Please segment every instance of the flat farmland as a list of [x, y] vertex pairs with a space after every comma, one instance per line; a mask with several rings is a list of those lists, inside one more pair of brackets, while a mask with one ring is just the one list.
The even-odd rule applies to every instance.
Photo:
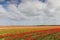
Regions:
[[19, 32], [28, 32], [41, 30], [46, 30], [51, 29], [60, 28], [60, 26], [0, 26], [0, 34], [10, 33]]
[[[0, 40], [16, 40], [14, 39], [18, 40], [59, 40], [60, 36], [59, 37], [60, 33], [60, 26], [0, 26]], [[55, 38], [56, 38], [57, 39], [55, 39]]]

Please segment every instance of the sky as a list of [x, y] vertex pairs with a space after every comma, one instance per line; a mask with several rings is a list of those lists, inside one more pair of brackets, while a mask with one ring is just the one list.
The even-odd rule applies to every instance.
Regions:
[[[0, 4], [5, 4], [9, 1], [10, 2], [13, 0], [0, 0]], [[22, 1], [20, 0], [16, 0], [16, 1], [15, 4], [16, 2], [20, 3]], [[45, 2], [47, 0], [41, 0], [39, 1]], [[15, 1], [15, 0], [14, 0], [14, 1]]]
[[17, 1], [13, 0], [15, 1], [9, 0], [0, 0], [0, 25], [60, 25], [60, 13], [59, 15], [60, 11], [60, 0], [15, 0]]
[[[1, 16], [0, 16], [1, 18], [0, 18], [0, 25], [40, 25], [41, 22], [40, 22], [40, 20], [37, 21], [37, 20], [31, 20], [30, 22], [29, 20], [18, 20], [17, 22], [16, 20], [13, 20], [9, 18], [7, 16], [3, 15], [3, 13], [5, 13], [8, 8], [7, 7], [9, 4], [8, 3], [11, 2], [12, 0], [0, 0], [0, 12], [3, 12], [1, 15]], [[14, 4], [17, 4], [18, 5], [18, 3], [21, 3], [21, 0], [18, 0], [18, 1], [14, 2]], [[41, 1], [44, 2], [44, 0]], [[12, 3], [13, 4], [13, 3]], [[39, 23], [40, 22], [40, 23]]]

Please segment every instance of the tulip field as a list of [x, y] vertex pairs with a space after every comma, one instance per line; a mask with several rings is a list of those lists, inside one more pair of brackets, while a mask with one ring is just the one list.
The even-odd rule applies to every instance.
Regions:
[[50, 28], [44, 28], [46, 27], [42, 28], [38, 27], [33, 28], [35, 27], [27, 28], [23, 27], [25, 28], [14, 28], [16, 29], [12, 28], [4, 28], [6, 29], [2, 28], [2, 30], [0, 27], [0, 40], [60, 40], [60, 26], [59, 28], [55, 27], [57, 28], [52, 28], [48, 27]]

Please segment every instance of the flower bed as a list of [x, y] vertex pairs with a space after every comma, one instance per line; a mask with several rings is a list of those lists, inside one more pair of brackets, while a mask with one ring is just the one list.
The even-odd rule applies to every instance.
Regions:
[[16, 33], [9, 33], [0, 35], [0, 40], [60, 40], [60, 28], [57, 28], [55, 29], [43, 30], [39, 30], [30, 32], [26, 32], [20, 33], [22, 32]]

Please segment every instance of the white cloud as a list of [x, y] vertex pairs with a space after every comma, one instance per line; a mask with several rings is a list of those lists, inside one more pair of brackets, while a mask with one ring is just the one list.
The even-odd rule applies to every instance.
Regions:
[[3, 18], [6, 16], [7, 16], [7, 11], [2, 7], [4, 6], [0, 5], [0, 18], [4, 17]]
[[[52, 15], [52, 17], [51, 18], [49, 18], [51, 20], [53, 19], [53, 20], [55, 24], [60, 24], [60, 0], [47, 0], [47, 8], [48, 8], [48, 14]], [[51, 18], [53, 18], [51, 19]], [[52, 22], [50, 21], [50, 22]]]
[[[16, 7], [16, 5], [13, 4], [10, 4], [8, 5], [8, 17], [15, 20], [33, 20], [37, 18], [41, 19], [41, 17], [43, 17], [44, 16], [44, 13], [43, 10], [45, 9], [46, 6], [47, 5], [36, 0], [35, 1], [31, 2], [32, 0], [27, 1], [27, 0], [24, 0], [25, 3], [21, 2], [21, 4], [18, 6], [18, 8]], [[43, 5], [45, 5], [43, 6]], [[41, 15], [41, 16], [40, 15]], [[40, 17], [40, 18], [39, 17]]]
[[[44, 11], [43, 13], [44, 9], [46, 9], [46, 7], [47, 5], [43, 3], [38, 0], [22, 0], [21, 4], [18, 6], [18, 9], [29, 18], [31, 19], [34, 19], [35, 17], [40, 17], [40, 15], [43, 16], [44, 14], [43, 15]], [[43, 5], [44, 5], [44, 6], [43, 7]], [[32, 18], [30, 18], [30, 17], [31, 17]], [[41, 18], [39, 18], [39, 19], [40, 19]]]
[[8, 17], [15, 20], [20, 20], [28, 18], [23, 14], [21, 14], [23, 13], [19, 11], [21, 10], [18, 10], [16, 6], [13, 4], [9, 4], [8, 6], [8, 10], [9, 14], [8, 12]]
[[0, 5], [0, 12], [6, 12], [2, 5]]
[[[0, 8], [1, 11], [0, 12], [4, 13], [8, 13], [7, 14], [7, 18], [8, 17], [11, 19], [16, 20], [20, 20], [18, 21], [23, 20], [26, 21], [24, 20], [32, 21], [37, 20], [35, 21], [39, 21], [38, 20], [42, 22], [42, 24], [50, 24], [48, 25], [52, 24], [56, 24], [54, 25], [59, 24], [60, 24], [60, 0], [47, 0], [47, 2], [45, 3], [40, 2], [42, 1], [36, 0], [20, 0], [22, 1], [21, 4], [17, 5], [19, 6], [17, 8], [16, 5], [12, 4], [9, 4], [7, 8], [8, 8], [8, 11], [6, 12], [6, 10], [1, 6], [0, 5], [1, 10]], [[4, 14], [4, 15], [5, 15], [6, 14]], [[35, 22], [33, 22], [33, 23], [34, 23]], [[39, 23], [37, 23], [37, 24], [38, 24]], [[41, 24], [41, 23], [40, 22], [40, 24]]]

